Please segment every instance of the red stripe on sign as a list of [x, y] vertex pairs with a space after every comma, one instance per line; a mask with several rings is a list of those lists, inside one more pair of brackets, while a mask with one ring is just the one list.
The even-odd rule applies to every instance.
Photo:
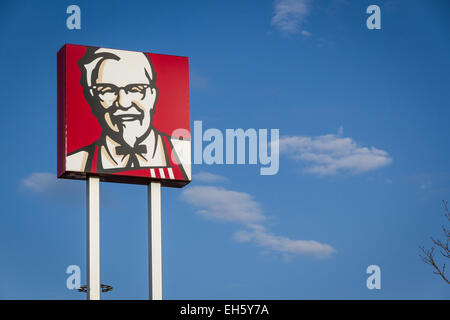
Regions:
[[168, 179], [174, 179], [173, 171], [172, 168], [167, 168], [168, 174]]
[[[168, 155], [170, 166], [172, 169], [174, 177], [174, 179], [179, 180], [184, 180], [184, 177], [178, 164], [174, 161], [172, 153], [176, 153], [173, 151], [172, 146], [170, 142], [167, 137], [168, 136], [163, 136], [163, 140], [166, 148], [167, 151], [168, 149]], [[167, 173], [166, 177], [169, 177]]]

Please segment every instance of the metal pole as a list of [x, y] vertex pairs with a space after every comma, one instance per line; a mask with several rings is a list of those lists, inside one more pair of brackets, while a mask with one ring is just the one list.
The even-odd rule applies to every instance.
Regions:
[[161, 232], [161, 182], [151, 182], [148, 186], [148, 221], [149, 259], [149, 294], [150, 300], [162, 300], [162, 255]]
[[87, 217], [87, 300], [100, 300], [100, 203], [99, 186], [100, 184], [99, 177], [93, 176], [88, 176], [86, 183]]

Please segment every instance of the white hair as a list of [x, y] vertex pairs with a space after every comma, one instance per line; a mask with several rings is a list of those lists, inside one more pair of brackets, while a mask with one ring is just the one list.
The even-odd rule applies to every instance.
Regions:
[[139, 65], [143, 67], [146, 75], [149, 80], [150, 84], [155, 83], [156, 79], [156, 73], [155, 73], [151, 62], [147, 54], [140, 52], [121, 50], [103, 48], [87, 47], [86, 53], [78, 62], [82, 72], [81, 84], [87, 88], [91, 87], [93, 84], [93, 73], [97, 71], [101, 62], [108, 59], [118, 60], [127, 60], [127, 63]]

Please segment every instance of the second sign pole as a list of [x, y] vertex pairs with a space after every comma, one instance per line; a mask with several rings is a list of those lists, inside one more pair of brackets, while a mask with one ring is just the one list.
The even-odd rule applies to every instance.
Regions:
[[100, 198], [99, 189], [100, 181], [98, 176], [88, 176], [86, 181], [87, 213], [87, 256], [87, 300], [100, 300]]
[[148, 238], [149, 242], [148, 246], [149, 254], [149, 296], [150, 300], [162, 300], [162, 251], [161, 228], [161, 183], [152, 181], [148, 186]]

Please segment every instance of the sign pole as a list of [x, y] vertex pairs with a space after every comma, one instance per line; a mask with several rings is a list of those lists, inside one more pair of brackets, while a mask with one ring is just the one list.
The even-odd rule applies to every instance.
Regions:
[[152, 181], [148, 186], [148, 237], [149, 245], [148, 243], [149, 253], [149, 294], [150, 300], [162, 300], [162, 255], [161, 232], [161, 183]]
[[87, 293], [87, 300], [100, 300], [100, 201], [99, 186], [100, 184], [99, 177], [95, 176], [88, 176], [86, 183], [87, 216]]

